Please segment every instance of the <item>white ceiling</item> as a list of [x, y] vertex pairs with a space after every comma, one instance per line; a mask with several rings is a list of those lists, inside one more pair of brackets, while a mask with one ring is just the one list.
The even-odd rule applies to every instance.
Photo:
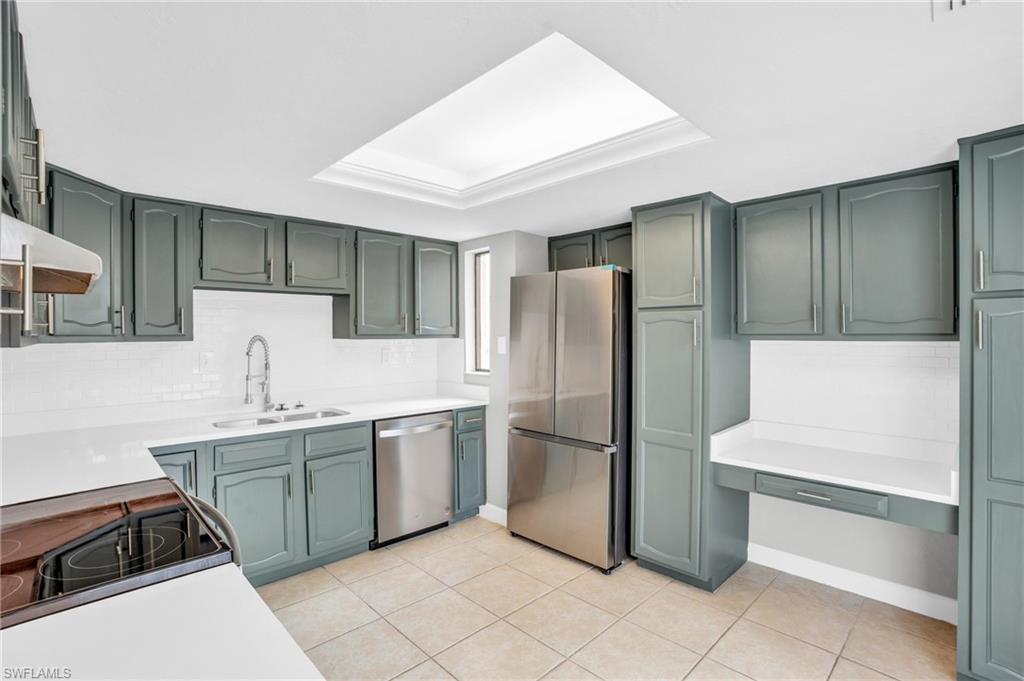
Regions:
[[[629, 206], [709, 190], [733, 201], [950, 160], [956, 157], [956, 138], [1024, 121], [1024, 17], [1021, 3], [970, 0], [950, 11], [946, 2], [880, 3], [463, 4], [217, 3], [48, 3], [19, 1], [33, 98], [52, 162], [127, 190], [459, 240], [514, 228], [546, 235], [628, 220]], [[464, 211], [310, 181], [311, 176], [556, 30], [584, 48], [710, 135], [712, 140]]]

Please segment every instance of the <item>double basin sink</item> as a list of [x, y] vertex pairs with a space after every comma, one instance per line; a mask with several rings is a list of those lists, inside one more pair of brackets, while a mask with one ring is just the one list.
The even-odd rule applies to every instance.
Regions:
[[259, 426], [336, 417], [348, 415], [350, 412], [338, 409], [330, 408], [308, 412], [285, 414], [266, 413], [261, 415], [246, 418], [225, 420], [213, 422], [213, 427], [229, 429], [255, 427]]

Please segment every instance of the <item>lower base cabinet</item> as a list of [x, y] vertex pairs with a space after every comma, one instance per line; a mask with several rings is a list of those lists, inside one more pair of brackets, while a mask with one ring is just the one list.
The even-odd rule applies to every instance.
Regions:
[[485, 453], [483, 430], [457, 434], [457, 459], [456, 514], [472, 508], [476, 508], [484, 504], [486, 499], [485, 478], [485, 465], [484, 461]]
[[215, 504], [227, 517], [239, 538], [243, 569], [246, 575], [290, 563], [297, 557], [293, 493], [293, 464], [289, 464], [215, 476]]
[[308, 550], [310, 556], [325, 554], [358, 543], [368, 543], [373, 537], [373, 484], [369, 450], [361, 450], [306, 461], [306, 503]]

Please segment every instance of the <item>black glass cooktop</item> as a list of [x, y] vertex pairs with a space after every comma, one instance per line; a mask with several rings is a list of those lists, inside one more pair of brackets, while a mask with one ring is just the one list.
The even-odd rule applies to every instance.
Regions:
[[192, 572], [232, 561], [230, 547], [210, 528], [186, 495], [169, 480], [160, 479], [0, 507], [0, 628]]

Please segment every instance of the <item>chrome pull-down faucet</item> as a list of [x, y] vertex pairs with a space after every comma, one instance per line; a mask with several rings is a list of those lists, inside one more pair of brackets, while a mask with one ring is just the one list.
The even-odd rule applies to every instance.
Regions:
[[[268, 341], [261, 335], [255, 335], [249, 340], [246, 351], [247, 362], [246, 385], [244, 404], [253, 404], [252, 383], [253, 379], [262, 379], [259, 384], [263, 394], [263, 411], [271, 411], [274, 407], [270, 390], [270, 358]], [[262, 345], [264, 357], [264, 368], [262, 375], [252, 375], [251, 363], [254, 346], [258, 343]]]

